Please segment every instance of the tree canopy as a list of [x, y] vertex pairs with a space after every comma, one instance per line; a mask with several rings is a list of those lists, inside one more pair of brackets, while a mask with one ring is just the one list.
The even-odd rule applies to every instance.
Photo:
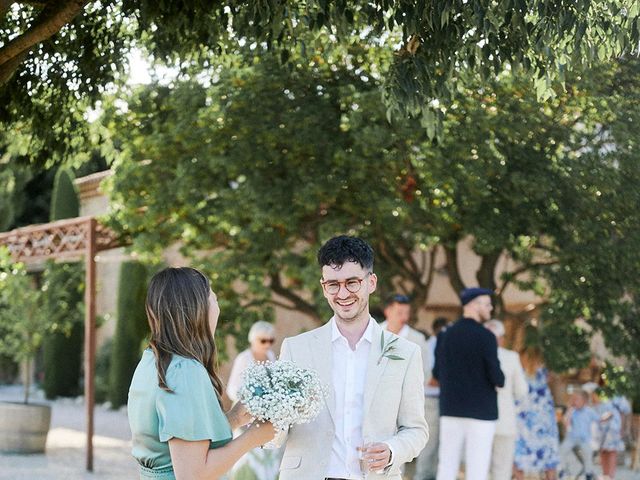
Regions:
[[[434, 277], [434, 255], [439, 251], [446, 253], [446, 272], [454, 291], [464, 286], [457, 257], [459, 241], [470, 238], [482, 262], [476, 273], [477, 283], [504, 291], [508, 285], [537, 292], [544, 300], [539, 320], [552, 365], [562, 370], [583, 361], [589, 337], [599, 331], [616, 354], [637, 358], [637, 282], [632, 270], [640, 266], [638, 196], [640, 168], [634, 125], [638, 123], [639, 63], [627, 59], [567, 78], [567, 88], [541, 103], [526, 77], [509, 71], [488, 82], [478, 78], [457, 91], [443, 118], [442, 141], [434, 142], [417, 120], [398, 119], [390, 124], [380, 100], [384, 81], [363, 75], [358, 60], [366, 64], [366, 56], [350, 51], [354, 64], [317, 58], [284, 70], [267, 54], [212, 68], [210, 85], [189, 81], [136, 88], [125, 100], [106, 105], [100, 133], [104, 153], [113, 157], [115, 173], [111, 184], [112, 226], [132, 238], [135, 251], [152, 258], [171, 242], [179, 242], [185, 254], [210, 272], [226, 312], [235, 322], [220, 323], [226, 334], [245, 330], [255, 318], [270, 315], [269, 306], [278, 305], [306, 314], [320, 323], [328, 314], [319, 289], [315, 253], [322, 242], [340, 231], [361, 235], [375, 246], [382, 293], [399, 288], [413, 295], [415, 306], [423, 306]], [[512, 275], [498, 276], [498, 259], [505, 254], [520, 266]]]
[[527, 71], [540, 96], [552, 93], [553, 79], [563, 81], [568, 70], [637, 51], [640, 38], [640, 8], [636, 0], [612, 0], [607, 2], [539, 0], [396, 1], [319, 0], [286, 2], [260, 1], [251, 2], [219, 1], [47, 0], [40, 1], [0, 0], [0, 124], [32, 134], [30, 158], [42, 164], [57, 159], [56, 154], [77, 150], [78, 137], [84, 125], [83, 112], [121, 77], [127, 54], [134, 46], [147, 50], [154, 59], [186, 67], [194, 64], [205, 65], [241, 43], [265, 46], [285, 64], [293, 58], [310, 58], [330, 52], [334, 46], [369, 44], [396, 54], [382, 73], [388, 115], [418, 117], [433, 136], [446, 107], [453, 98], [461, 72], [477, 73], [487, 80], [508, 68]]

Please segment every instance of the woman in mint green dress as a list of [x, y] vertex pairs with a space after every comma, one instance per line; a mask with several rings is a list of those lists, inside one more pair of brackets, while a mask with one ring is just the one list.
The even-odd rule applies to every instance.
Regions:
[[156, 274], [150, 282], [146, 302], [146, 311], [151, 330], [150, 349], [145, 350], [134, 374], [129, 392], [128, 413], [132, 436], [132, 453], [140, 465], [140, 479], [217, 479], [227, 472], [240, 457], [250, 450], [271, 440], [275, 433], [271, 424], [252, 425], [238, 438], [232, 440], [232, 429], [251, 422], [251, 418], [240, 404], [226, 414], [221, 407], [220, 400], [222, 385], [215, 368], [216, 350], [213, 337], [220, 312], [215, 294], [211, 291], [208, 279], [197, 270], [189, 268], [167, 268]]

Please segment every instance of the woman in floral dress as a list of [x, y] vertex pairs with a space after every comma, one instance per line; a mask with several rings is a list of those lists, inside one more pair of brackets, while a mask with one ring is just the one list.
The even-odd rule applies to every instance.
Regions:
[[528, 347], [520, 354], [529, 387], [528, 396], [523, 400], [516, 403], [518, 415], [518, 436], [516, 444], [515, 463], [517, 480], [522, 480], [525, 474], [537, 474], [544, 472], [545, 480], [556, 480], [556, 470], [559, 464], [558, 450], [559, 446], [559, 438], [553, 399], [547, 383], [547, 371], [544, 366], [541, 351], [536, 347]]

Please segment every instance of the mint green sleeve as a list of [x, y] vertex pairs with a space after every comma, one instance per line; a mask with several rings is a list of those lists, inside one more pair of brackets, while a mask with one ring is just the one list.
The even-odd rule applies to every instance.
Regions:
[[157, 395], [156, 406], [159, 422], [159, 435], [160, 441], [165, 442], [173, 438], [178, 438], [188, 441], [210, 440], [214, 446], [222, 445], [232, 438], [231, 428], [219, 402], [209, 377], [204, 367], [194, 360], [181, 360], [170, 365], [166, 376], [167, 384], [175, 393], [170, 393], [163, 390]]

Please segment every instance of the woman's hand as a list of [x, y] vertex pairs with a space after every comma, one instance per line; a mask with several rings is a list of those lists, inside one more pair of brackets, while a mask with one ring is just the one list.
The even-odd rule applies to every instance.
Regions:
[[275, 435], [275, 430], [271, 422], [261, 423], [254, 422], [245, 432], [222, 447], [210, 449], [210, 440], [194, 441], [187, 441], [174, 437], [169, 440], [169, 448], [175, 475], [177, 480], [196, 480], [218, 478], [231, 469], [241, 456], [252, 449], [269, 442]]
[[247, 425], [253, 421], [253, 417], [249, 414], [244, 405], [240, 402], [236, 402], [232, 407], [227, 413], [227, 418], [233, 430], [234, 429]]
[[265, 444], [272, 440], [275, 436], [277, 432], [275, 428], [271, 422], [253, 422], [246, 433], [251, 435], [253, 440], [256, 442], [256, 446], [260, 446]]

